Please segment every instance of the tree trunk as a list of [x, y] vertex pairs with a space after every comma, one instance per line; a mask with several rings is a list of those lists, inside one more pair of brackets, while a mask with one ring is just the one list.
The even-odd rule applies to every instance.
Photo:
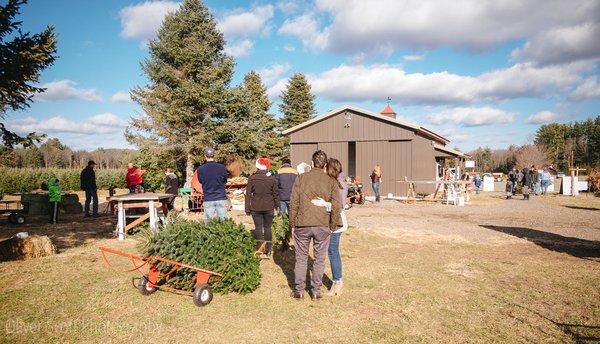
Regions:
[[190, 151], [187, 153], [186, 170], [185, 185], [191, 185], [191, 181], [193, 176], [194, 171], [193, 169], [194, 167], [193, 156]]

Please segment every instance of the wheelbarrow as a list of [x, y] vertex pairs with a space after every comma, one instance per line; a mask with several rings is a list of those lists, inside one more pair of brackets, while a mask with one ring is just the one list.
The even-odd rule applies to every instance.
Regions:
[[[151, 295], [159, 289], [161, 289], [175, 293], [192, 296], [195, 305], [200, 307], [208, 305], [213, 300], [212, 285], [218, 282], [222, 279], [222, 275], [218, 273], [202, 269], [157, 256], [150, 256], [146, 259], [127, 253], [118, 251], [104, 247], [98, 247], [104, 260], [110, 268], [116, 271], [120, 271], [113, 267], [106, 255], [107, 253], [122, 256], [130, 259], [134, 268], [123, 272], [129, 272], [138, 271], [142, 276], [138, 282], [138, 290], [143, 296]], [[184, 282], [183, 284], [191, 283], [195, 281], [195, 287], [193, 292], [188, 291], [171, 287], [160, 283], [180, 268], [189, 269], [196, 271], [196, 275], [194, 279]], [[162, 262], [173, 265], [173, 268], [165, 274], [161, 274], [157, 265]], [[141, 269], [148, 264], [148, 273], [144, 273]]]
[[25, 224], [26, 220], [22, 203], [18, 200], [1, 200], [0, 203], [2, 206], [0, 209], [0, 214], [8, 214], [8, 222], [15, 224]]

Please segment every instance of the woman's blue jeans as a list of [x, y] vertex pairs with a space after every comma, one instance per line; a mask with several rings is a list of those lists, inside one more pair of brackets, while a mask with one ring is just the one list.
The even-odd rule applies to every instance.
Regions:
[[376, 198], [379, 198], [380, 196], [380, 183], [372, 183], [372, 185]]
[[550, 183], [550, 181], [548, 180], [542, 180], [541, 183], [542, 194], [546, 194], [547, 193], [547, 189]]
[[333, 280], [334, 282], [342, 280], [342, 264], [339, 249], [340, 240], [342, 233], [331, 233], [330, 240], [328, 250], [328, 254], [330, 262]]

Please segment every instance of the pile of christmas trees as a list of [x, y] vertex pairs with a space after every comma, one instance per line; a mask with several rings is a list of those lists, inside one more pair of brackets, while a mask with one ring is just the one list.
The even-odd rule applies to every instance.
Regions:
[[[252, 292], [258, 288], [261, 279], [259, 259], [254, 256], [256, 242], [242, 224], [237, 224], [230, 219], [223, 221], [215, 219], [207, 223], [178, 219], [169, 222], [155, 234], [151, 236], [141, 249], [146, 257], [152, 255], [158, 256], [200, 268], [220, 273], [224, 276], [221, 281], [214, 285], [213, 291], [222, 293], [235, 292], [243, 294]], [[195, 271], [188, 269], [179, 269], [173, 274], [167, 277], [166, 283], [180, 289], [192, 291], [194, 287]], [[167, 273], [172, 269], [172, 265], [162, 263], [158, 265], [162, 273]]]

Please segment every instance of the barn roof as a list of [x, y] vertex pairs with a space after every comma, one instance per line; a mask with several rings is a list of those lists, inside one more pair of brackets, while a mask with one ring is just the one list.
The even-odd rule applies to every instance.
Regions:
[[467, 154], [454, 149], [449, 148], [438, 144], [434, 144], [434, 148], [437, 150], [453, 156], [466, 158], [470, 158], [471, 156]]
[[351, 110], [382, 121], [387, 122], [393, 125], [398, 125], [412, 129], [424, 136], [444, 145], [450, 142], [449, 140], [427, 129], [417, 125], [404, 121], [381, 114], [373, 112], [350, 105], [345, 105], [332, 110], [293, 127], [283, 131], [284, 136], [292, 133], [336, 115], [345, 110]]

